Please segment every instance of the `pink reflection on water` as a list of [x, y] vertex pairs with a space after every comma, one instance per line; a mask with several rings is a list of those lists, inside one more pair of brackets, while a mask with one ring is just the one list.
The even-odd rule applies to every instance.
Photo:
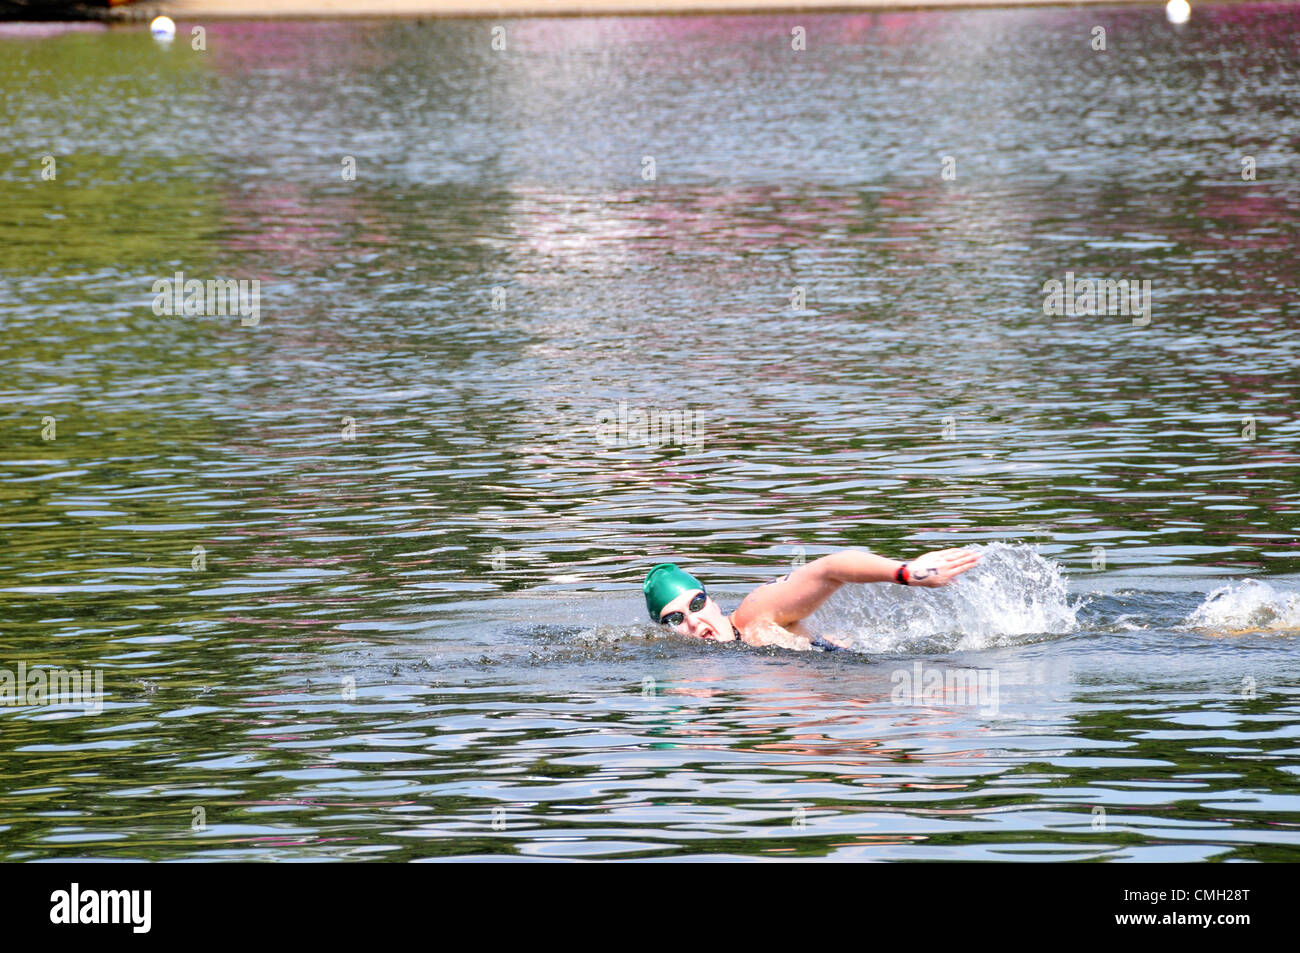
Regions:
[[[205, 24], [209, 49], [220, 50], [220, 56], [212, 57], [213, 69], [222, 74], [244, 75], [253, 72], [294, 72], [315, 77], [323, 77], [388, 64], [399, 54], [391, 46], [378, 42], [382, 34], [392, 28], [392, 21], [378, 20], [321, 21], [272, 20], [216, 22]], [[188, 35], [189, 27], [178, 22], [177, 32]]]

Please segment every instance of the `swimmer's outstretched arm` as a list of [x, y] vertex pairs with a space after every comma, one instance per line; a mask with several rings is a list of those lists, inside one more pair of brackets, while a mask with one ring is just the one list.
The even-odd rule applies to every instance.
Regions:
[[[794, 571], [784, 581], [760, 587], [743, 601], [736, 614], [752, 619], [768, 619], [782, 626], [793, 625], [812, 613], [845, 583], [895, 582], [898, 569], [905, 563], [860, 550], [844, 550], [817, 559]], [[948, 549], [928, 553], [907, 563], [910, 585], [936, 587], [945, 585], [958, 575], [974, 567], [980, 558], [977, 553], [961, 549]]]

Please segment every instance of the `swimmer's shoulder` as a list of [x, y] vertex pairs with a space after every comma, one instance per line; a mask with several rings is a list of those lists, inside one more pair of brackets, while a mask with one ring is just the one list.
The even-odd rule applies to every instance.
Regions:
[[768, 614], [755, 611], [742, 614], [743, 602], [741, 607], [731, 617], [733, 626], [741, 633], [744, 640], [750, 645], [775, 645], [793, 649], [805, 649], [811, 647], [811, 639], [798, 624], [789, 627], [780, 625]]
[[771, 602], [771, 587], [785, 581], [789, 578], [788, 574], [762, 584], [747, 594], [733, 614], [733, 621], [743, 633], [746, 626], [765, 621], [773, 621], [774, 612]]

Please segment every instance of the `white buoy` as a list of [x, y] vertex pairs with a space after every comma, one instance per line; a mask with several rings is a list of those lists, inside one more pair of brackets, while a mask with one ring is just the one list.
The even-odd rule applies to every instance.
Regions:
[[1168, 0], [1165, 8], [1167, 17], [1170, 23], [1177, 24], [1182, 24], [1187, 22], [1189, 18], [1191, 10], [1188, 0]]
[[161, 15], [152, 20], [150, 25], [150, 29], [153, 36], [158, 39], [165, 39], [169, 40], [174, 37], [176, 29], [174, 22], [169, 16]]

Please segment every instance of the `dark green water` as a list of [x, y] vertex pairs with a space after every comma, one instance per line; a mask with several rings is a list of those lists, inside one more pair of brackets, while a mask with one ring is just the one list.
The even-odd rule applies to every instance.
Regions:
[[[157, 44], [141, 29], [0, 32], [0, 666], [98, 670], [103, 695], [0, 706], [0, 859], [297, 859], [799, 857], [922, 859], [1296, 860], [1300, 853], [1300, 572], [1297, 550], [1300, 6], [1199, 6], [1180, 29], [1154, 7], [821, 16], [507, 21], [507, 50], [493, 51], [489, 22], [209, 24], [206, 51]], [[817, 624], [852, 636], [860, 652], [827, 655], [688, 643], [647, 624], [638, 584], [648, 565], [671, 558], [698, 572], [726, 605], [805, 558], [853, 545], [900, 557], [968, 543], [985, 547], [984, 565], [941, 593], [857, 586], [823, 609]], [[154, 314], [152, 286], [175, 274], [260, 281], [259, 319]], [[1067, 274], [1152, 283], [1149, 325], [1119, 314], [1045, 315], [1043, 283]], [[698, 415], [692, 444], [601, 437], [621, 406], [633, 413], [677, 409]], [[994, 693], [899, 694], [919, 671], [976, 674]], [[789, 49], [794, 23], [807, 28], [807, 50]]]

